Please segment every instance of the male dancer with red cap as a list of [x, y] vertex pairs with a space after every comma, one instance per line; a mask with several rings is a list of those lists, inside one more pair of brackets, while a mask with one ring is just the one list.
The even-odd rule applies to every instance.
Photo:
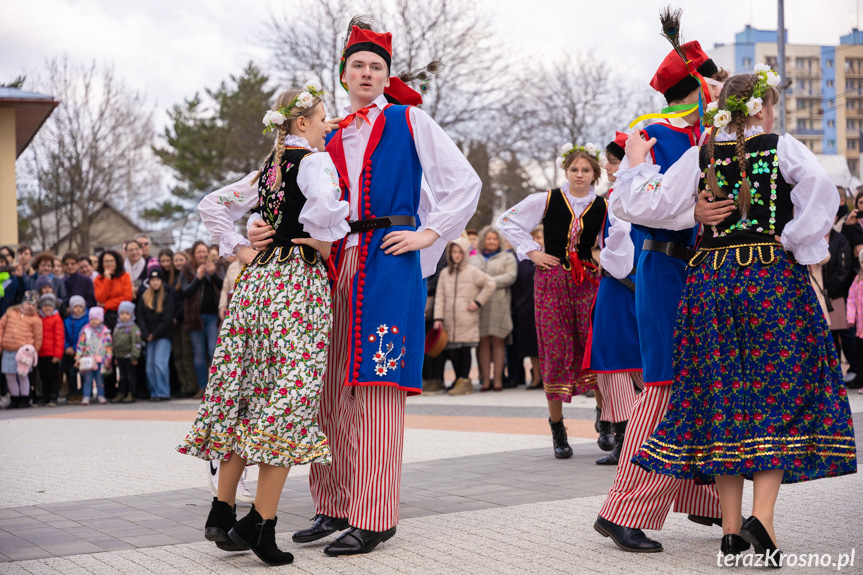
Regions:
[[[446, 241], [457, 238], [476, 208], [482, 183], [456, 145], [428, 115], [413, 107], [389, 103], [384, 91], [395, 82], [388, 76], [392, 58], [391, 35], [352, 25], [341, 63], [341, 80], [351, 98], [347, 116], [326, 146], [336, 166], [343, 195], [351, 205], [351, 234], [332, 248], [337, 277], [333, 292], [333, 333], [318, 422], [330, 441], [333, 457], [332, 466], [313, 465], [310, 483], [317, 514], [311, 528], [294, 533], [294, 542], [312, 542], [342, 529], [351, 528], [323, 549], [330, 556], [366, 553], [395, 534], [398, 517], [405, 401], [406, 396], [421, 393], [424, 332], [423, 315], [426, 296], [423, 277], [432, 272]], [[389, 95], [399, 102], [415, 101], [416, 91], [400, 89]]]
[[[703, 212], [706, 203], [700, 202], [693, 212], [684, 213], [674, 221], [651, 221], [649, 225], [634, 225], [645, 237], [636, 272], [636, 313], [643, 366], [645, 389], [638, 399], [631, 413], [614, 483], [594, 525], [599, 533], [612, 539], [622, 549], [633, 552], [661, 552], [662, 545], [646, 536], [641, 529], [661, 529], [673, 503], [676, 512], [687, 513], [690, 520], [706, 525], [721, 524], [718, 496], [714, 485], [703, 485], [650, 473], [631, 463], [633, 454], [653, 432], [665, 413], [673, 377], [672, 353], [675, 319], [685, 280], [685, 267], [698, 233], [696, 219], [704, 223], [716, 223], [726, 216], [729, 202], [714, 202], [710, 210]], [[699, 78], [720, 77], [724, 74], [703, 51], [698, 42], [690, 42], [682, 46], [688, 63], [674, 50], [666, 56], [650, 83], [651, 87], [663, 94], [672, 108], [697, 106], [694, 110], [680, 118], [665, 119], [650, 125], [642, 132], [655, 143], [651, 151], [651, 160], [664, 172], [691, 146], [697, 145], [700, 134], [698, 103], [705, 107], [710, 97]], [[628, 221], [631, 213], [642, 208], [632, 182], [639, 168], [630, 170], [625, 158], [620, 167], [609, 205], [615, 216]]]

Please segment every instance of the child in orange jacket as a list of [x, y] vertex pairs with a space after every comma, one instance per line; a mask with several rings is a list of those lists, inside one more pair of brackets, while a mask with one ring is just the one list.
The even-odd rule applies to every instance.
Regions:
[[0, 370], [5, 375], [11, 396], [11, 402], [9, 408], [23, 408], [30, 407], [30, 388], [29, 375], [19, 375], [16, 359], [16, 353], [24, 345], [31, 345], [37, 349], [41, 348], [43, 335], [42, 330], [42, 323], [36, 312], [36, 293], [29, 289], [25, 294], [22, 303], [17, 306], [10, 307], [0, 320], [0, 348], [2, 348], [2, 366]]

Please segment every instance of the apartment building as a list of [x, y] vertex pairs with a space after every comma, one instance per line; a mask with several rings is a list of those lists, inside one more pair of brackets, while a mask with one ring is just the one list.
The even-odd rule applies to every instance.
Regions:
[[[786, 29], [786, 79], [792, 81], [786, 92], [786, 124], [788, 132], [804, 143], [816, 154], [836, 154], [845, 156], [850, 172], [856, 175], [861, 173], [861, 145], [863, 129], [863, 32], [854, 28], [850, 34], [840, 37], [838, 46], [824, 46], [788, 43], [788, 33]], [[734, 73], [751, 71], [756, 64], [763, 62], [778, 71], [777, 58], [777, 31], [757, 29], [748, 26], [741, 32], [736, 34], [734, 44], [717, 45], [709, 53], [716, 63]]]

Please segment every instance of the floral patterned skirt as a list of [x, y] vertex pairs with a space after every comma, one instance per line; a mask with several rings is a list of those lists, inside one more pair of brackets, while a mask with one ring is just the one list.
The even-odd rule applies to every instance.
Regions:
[[303, 260], [297, 248], [285, 248], [285, 261], [280, 261], [279, 252], [266, 263], [244, 267], [238, 278], [227, 316], [221, 327], [207, 387], [194, 426], [177, 450], [204, 459], [229, 459], [232, 453], [237, 453], [249, 463], [263, 463], [283, 467], [308, 463], [330, 463], [330, 451], [327, 439], [318, 427], [317, 418], [320, 391], [324, 378], [331, 325], [331, 300], [326, 271], [319, 258], [312, 265]]
[[[580, 285], [574, 282], [571, 271], [558, 265], [546, 270], [537, 269], [534, 282], [535, 316], [539, 347], [540, 367], [547, 399], [569, 403], [572, 397], [597, 388], [595, 374], [584, 371], [582, 366], [589, 334], [591, 308], [597, 292], [597, 285], [585, 279]], [[597, 273], [587, 270], [587, 274], [595, 280], [599, 277]]]
[[734, 475], [749, 478], [757, 471], [784, 469], [784, 484], [853, 473], [857, 469], [853, 423], [834, 344], [804, 267], [795, 263], [779, 248], [770, 264], [753, 257], [751, 265], [740, 267], [732, 253], [714, 270], [712, 256], [689, 271], [676, 323], [673, 388], [665, 418], [632, 459], [634, 463], [666, 475], [708, 483], [717, 475]]

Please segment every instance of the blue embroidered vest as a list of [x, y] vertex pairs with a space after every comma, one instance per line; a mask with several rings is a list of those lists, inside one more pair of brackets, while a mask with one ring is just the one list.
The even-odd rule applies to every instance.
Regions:
[[[350, 350], [345, 385], [378, 386], [393, 386], [413, 394], [421, 394], [422, 380], [421, 374], [424, 352], [424, 309], [426, 297], [425, 283], [422, 277], [419, 252], [414, 250], [398, 256], [385, 254], [381, 247], [384, 236], [394, 231], [414, 229], [406, 225], [359, 233], [359, 255], [357, 272], [351, 280]], [[422, 172], [408, 118], [409, 106], [393, 106], [386, 108], [375, 121], [364, 155], [360, 179], [358, 208], [361, 219], [398, 215], [413, 216], [420, 226], [418, 212]], [[343, 199], [350, 200], [350, 188], [340, 129], [330, 136], [327, 148], [339, 173]], [[337, 273], [342, 269], [346, 239], [334, 245], [333, 252]]]
[[[686, 274], [686, 265], [684, 261], [658, 252], [643, 250], [640, 255], [637, 266], [635, 303], [645, 385], [666, 385], [672, 382], [674, 374], [672, 357], [673, 349], [673, 336], [678, 306], [683, 292]], [[664, 173], [691, 147], [697, 145], [698, 131], [697, 127], [679, 128], [661, 122], [650, 125], [644, 130], [647, 138], [655, 137], [657, 141], [651, 151], [654, 161], [660, 168], [660, 173]], [[633, 229], [640, 231], [646, 239], [678, 243], [691, 247], [695, 245], [699, 226], [678, 231], [633, 225]]]

